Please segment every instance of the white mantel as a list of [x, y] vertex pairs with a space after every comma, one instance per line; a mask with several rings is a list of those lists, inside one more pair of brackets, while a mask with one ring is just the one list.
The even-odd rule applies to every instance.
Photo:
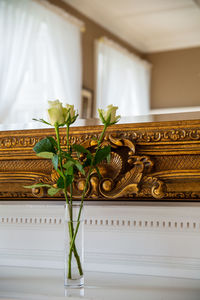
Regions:
[[[146, 275], [150, 275], [200, 279], [200, 203], [147, 203], [125, 203], [120, 205], [116, 203], [90, 203], [85, 206], [85, 270], [90, 271], [96, 271]], [[0, 209], [0, 266], [33, 267], [63, 269], [63, 203], [58, 202], [40, 203], [10, 202], [1, 202]]]
[[78, 289], [68, 289], [63, 286], [63, 271], [58, 269], [38, 269], [19, 267], [0, 267], [0, 299], [19, 300], [64, 300], [67, 298], [74, 300], [82, 299], [89, 300], [171, 300], [200, 300], [200, 280], [161, 277], [112, 273], [92, 272], [85, 272], [85, 287]]

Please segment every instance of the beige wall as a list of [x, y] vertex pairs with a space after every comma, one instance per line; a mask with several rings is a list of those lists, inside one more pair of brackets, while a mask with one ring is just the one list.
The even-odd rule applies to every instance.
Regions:
[[157, 53], [148, 54], [143, 57], [153, 64], [152, 70], [151, 91], [151, 108], [185, 107], [190, 106], [200, 106], [200, 47], [196, 48], [193, 48], [181, 50], [177, 50]]
[[137, 50], [111, 33], [79, 12], [75, 9], [60, 0], [47, 0], [51, 3], [58, 6], [63, 9], [67, 11], [67, 12], [83, 21], [85, 25], [85, 31], [82, 35], [83, 58], [83, 86], [90, 89], [94, 91], [95, 83], [94, 69], [95, 55], [94, 46], [95, 40], [103, 36], [106, 36], [111, 39], [115, 41], [121, 45], [129, 50], [129, 51], [140, 55], [140, 54]]
[[120, 44], [131, 52], [135, 53], [152, 63], [151, 98], [151, 108], [185, 107], [186, 106], [200, 106], [200, 47], [182, 50], [168, 51], [164, 52], [147, 54], [143, 55], [131, 46], [82, 14], [75, 9], [60, 0], [47, 0], [51, 3], [58, 6], [83, 21], [86, 29], [82, 35], [83, 61], [83, 86], [93, 91], [95, 88], [95, 70], [94, 66], [95, 62], [95, 55], [94, 46], [95, 40], [103, 36], [106, 36]]

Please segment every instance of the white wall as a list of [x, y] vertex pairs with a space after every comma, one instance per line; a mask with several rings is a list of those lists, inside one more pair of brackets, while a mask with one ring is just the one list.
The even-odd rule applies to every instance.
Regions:
[[[128, 204], [120, 205], [107, 203], [90, 205], [85, 206], [85, 269], [97, 271], [168, 276], [191, 278], [200, 278], [200, 204], [179, 204], [158, 203]], [[59, 202], [55, 203], [42, 204], [37, 202], [30, 204], [11, 202], [1, 202], [0, 209], [0, 266], [6, 265], [57, 268], [63, 268], [63, 234], [63, 217], [64, 211], [63, 204]]]

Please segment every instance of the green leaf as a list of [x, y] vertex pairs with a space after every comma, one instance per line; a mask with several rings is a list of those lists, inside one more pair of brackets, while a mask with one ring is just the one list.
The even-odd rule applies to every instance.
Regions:
[[31, 188], [44, 187], [50, 187], [52, 186], [48, 184], [38, 183], [37, 184], [26, 186], [23, 187], [26, 188]]
[[39, 152], [41, 153], [37, 153], [37, 156], [44, 158], [51, 159], [53, 159], [54, 155], [54, 153], [50, 152]]
[[100, 173], [99, 168], [96, 166], [95, 168], [97, 172], [99, 179], [103, 178], [102, 177]]
[[68, 161], [66, 161], [68, 162], [64, 164], [64, 168], [66, 169], [65, 174], [68, 175], [73, 175], [74, 174], [74, 170], [73, 166], [75, 165], [75, 161], [73, 159]]
[[61, 149], [62, 156], [68, 159], [71, 159], [71, 154], [67, 153], [69, 152], [63, 151]]
[[62, 177], [58, 177], [60, 178], [57, 180], [57, 187], [61, 189], [64, 189], [64, 181]]
[[67, 176], [65, 176], [66, 178], [66, 186], [70, 186], [68, 185], [72, 184], [74, 177], [73, 175], [64, 174]]
[[48, 125], [52, 126], [52, 125], [43, 119], [37, 119], [33, 118], [32, 120], [36, 121], [47, 124]]
[[[66, 182], [66, 187], [67, 187], [71, 184], [72, 184], [74, 177], [75, 176], [71, 175], [65, 174]], [[58, 181], [57, 182], [57, 187], [60, 189], [64, 189], [64, 181], [63, 177], [59, 177]]]
[[77, 144], [73, 144], [75, 145], [72, 145], [73, 149], [78, 152], [81, 153], [87, 153], [86, 149], [82, 146]]
[[78, 170], [84, 175], [85, 175], [85, 171], [82, 165], [79, 161], [75, 161], [75, 165]]
[[59, 169], [58, 168], [58, 164], [59, 158], [57, 154], [53, 154], [52, 160], [52, 164], [53, 164], [55, 170]]
[[98, 150], [95, 155], [94, 161], [94, 165], [97, 165], [98, 164], [108, 157], [109, 153], [110, 155], [111, 148], [110, 146], [106, 146], [103, 148]]
[[65, 174], [68, 175], [73, 175], [74, 173], [74, 169], [72, 165], [70, 168], [69, 166], [68, 170], [67, 168]]
[[56, 140], [52, 137], [47, 137], [47, 138], [51, 143], [55, 150], [56, 147], [57, 148], [58, 148]]
[[66, 170], [67, 169], [75, 164], [75, 160], [71, 159], [67, 161], [63, 166]]
[[103, 116], [102, 111], [102, 109], [98, 109], [99, 116], [103, 124], [107, 123], [106, 122], [106, 121]]
[[45, 138], [43, 139], [36, 144], [33, 149], [36, 153], [45, 152], [49, 152], [56, 153], [56, 151], [54, 145], [52, 144], [52, 140], [48, 138]]
[[72, 160], [68, 160], [67, 163], [66, 162], [63, 166], [66, 170], [65, 174], [66, 173], [68, 175], [73, 175], [74, 173], [73, 165], [74, 166], [84, 175], [85, 175], [85, 172], [83, 167], [81, 163], [77, 160], [71, 159]]
[[91, 159], [89, 158], [87, 158], [83, 165], [83, 169], [84, 168], [91, 165]]
[[75, 145], [72, 145], [73, 149], [78, 152], [80, 153], [84, 153], [90, 156], [91, 158], [92, 156], [92, 155], [89, 150], [84, 148], [83, 146], [77, 144], [73, 144]]
[[69, 124], [73, 124], [76, 120], [79, 115], [80, 114], [76, 114], [71, 120], [71, 123]]
[[110, 152], [106, 158], [107, 159], [107, 163], [110, 163], [111, 159], [111, 154]]
[[51, 196], [53, 196], [60, 191], [60, 188], [56, 188], [52, 187], [48, 189], [48, 194]]

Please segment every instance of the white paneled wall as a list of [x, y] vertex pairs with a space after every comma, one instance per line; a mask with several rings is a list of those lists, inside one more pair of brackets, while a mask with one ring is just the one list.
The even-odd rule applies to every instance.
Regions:
[[[124, 205], [110, 204], [85, 205], [85, 270], [124, 273], [169, 276], [192, 278], [200, 278], [200, 204], [165, 204], [159, 203], [129, 204], [125, 203]], [[63, 268], [63, 237], [64, 233], [63, 224], [64, 206], [60, 203], [40, 204], [10, 203], [3, 202], [0, 206], [0, 266], [5, 265], [58, 268]]]

